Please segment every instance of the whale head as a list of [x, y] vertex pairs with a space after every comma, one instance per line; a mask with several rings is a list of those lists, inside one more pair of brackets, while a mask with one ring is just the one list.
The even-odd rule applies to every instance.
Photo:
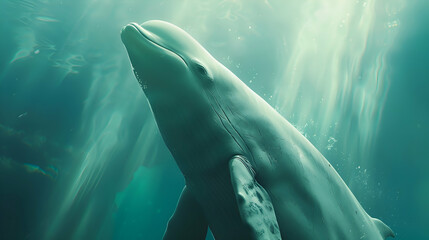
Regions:
[[182, 29], [172, 24], [158, 20], [151, 20], [140, 25], [135, 23], [131, 23], [125, 26], [121, 32], [121, 38], [126, 48], [136, 77], [147, 97], [152, 107], [155, 105], [166, 104], [170, 106], [174, 105], [180, 97], [182, 101], [191, 96], [195, 100], [201, 88], [205, 87], [212, 82], [214, 77], [212, 72], [213, 68], [209, 69], [207, 65], [214, 65], [210, 63], [215, 61], [211, 56], [198, 42]]
[[220, 129], [223, 125], [221, 121], [227, 117], [219, 115], [224, 113], [219, 107], [219, 100], [214, 92], [229, 96], [236, 96], [236, 94], [228, 94], [234, 81], [241, 82], [238, 78], [214, 58], [192, 37], [182, 29], [172, 24], [156, 20], [152, 20], [142, 24], [130, 23], [122, 29], [121, 38], [127, 50], [135, 75], [145, 94], [155, 118], [156, 122], [164, 141], [176, 160], [183, 173], [185, 168], [180, 166], [181, 161], [182, 163], [192, 155], [198, 154], [198, 149], [202, 149], [201, 154], [208, 153], [207, 148], [211, 140], [206, 136], [229, 136], [226, 130]]

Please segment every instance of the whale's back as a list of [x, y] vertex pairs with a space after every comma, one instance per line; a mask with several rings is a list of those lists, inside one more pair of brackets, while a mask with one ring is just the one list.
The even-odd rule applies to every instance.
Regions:
[[233, 81], [228, 90], [229, 94], [220, 96], [221, 89], [217, 90], [219, 102], [234, 130], [237, 137], [242, 140], [249, 154], [250, 161], [256, 172], [256, 179], [268, 192], [273, 203], [282, 236], [289, 239], [312, 239], [316, 237], [322, 239], [384, 239], [389, 236], [393, 236], [393, 232], [380, 220], [371, 218], [362, 207], [359, 202], [333, 167], [317, 149], [291, 124], [264, 100], [241, 82]]

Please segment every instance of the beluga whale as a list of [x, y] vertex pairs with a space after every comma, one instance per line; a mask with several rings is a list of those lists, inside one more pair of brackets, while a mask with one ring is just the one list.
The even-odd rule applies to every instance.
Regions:
[[218, 61], [190, 35], [180, 28], [166, 21], [152, 20], [141, 24], [131, 23], [122, 28], [121, 37], [127, 51], [135, 76], [144, 92], [163, 139], [184, 177], [186, 183], [178, 201], [177, 206], [166, 227], [163, 239], [205, 239], [209, 227], [215, 239], [238, 239], [341, 240], [353, 240], [357, 239], [376, 240], [394, 236], [392, 230], [380, 220], [369, 216], [334, 168], [316, 148], [290, 123], [235, 75]]

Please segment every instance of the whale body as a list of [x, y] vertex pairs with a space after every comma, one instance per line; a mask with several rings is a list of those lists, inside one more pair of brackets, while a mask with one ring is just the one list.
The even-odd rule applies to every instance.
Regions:
[[216, 239], [290, 239], [297, 240], [324, 239], [335, 240], [363, 239], [372, 240], [395, 236], [391, 229], [378, 219], [369, 216], [333, 167], [315, 147], [281, 115], [230, 71], [215, 59], [191, 36], [175, 25], [160, 20], [152, 20], [142, 24], [130, 23], [122, 29], [121, 37], [129, 56], [135, 75], [147, 98], [163, 139], [184, 176], [186, 184], [173, 215], [169, 221], [163, 239], [205, 239], [208, 226]]

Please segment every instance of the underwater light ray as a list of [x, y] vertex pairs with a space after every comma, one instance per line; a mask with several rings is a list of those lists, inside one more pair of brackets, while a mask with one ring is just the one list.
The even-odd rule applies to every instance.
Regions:
[[100, 180], [103, 176], [105, 170], [111, 159], [110, 155], [115, 151], [118, 140], [118, 131], [122, 121], [122, 117], [120, 113], [114, 113], [107, 124], [107, 125], [99, 127], [103, 130], [104, 134], [98, 135], [98, 132], [93, 130], [91, 140], [93, 144], [89, 146], [88, 152], [85, 157], [80, 168], [76, 173], [76, 176], [72, 179], [71, 184], [66, 194], [57, 214], [55, 223], [48, 232], [47, 239], [54, 239], [56, 234], [57, 229], [65, 220], [65, 219], [74, 205], [79, 204], [84, 199], [88, 197], [96, 188]]
[[[152, 158], [156, 157], [156, 147], [151, 139], [155, 137], [155, 126], [148, 121], [141, 128], [136, 130], [140, 131], [138, 143], [127, 145], [129, 136], [135, 130], [129, 127], [134, 115], [141, 110], [142, 94], [133, 81], [124, 81], [124, 73], [118, 69], [129, 69], [129, 64], [125, 61], [121, 61], [121, 57], [114, 55], [111, 57], [93, 65], [92, 77], [87, 98], [84, 102], [81, 120], [82, 149], [85, 154], [79, 168], [71, 174], [75, 175], [68, 181], [68, 185], [64, 190], [64, 200], [56, 207], [60, 210], [51, 218], [53, 223], [46, 234], [46, 239], [55, 239], [66, 231], [74, 230], [71, 239], [78, 239], [94, 232], [89, 224], [82, 224], [82, 220], [91, 223], [97, 221], [97, 211], [109, 212], [109, 205], [115, 201], [115, 194], [119, 189], [119, 187], [131, 179], [133, 173], [144, 161], [153, 162]], [[105, 188], [113, 176], [116, 184], [106, 192], [99, 191], [100, 187]], [[118, 154], [126, 149], [131, 153], [124, 159], [118, 159]], [[96, 204], [101, 195], [106, 194], [102, 204]], [[76, 225], [67, 227], [71, 221]], [[72, 211], [79, 207], [78, 214]], [[68, 220], [76, 214], [75, 220]]]
[[[389, 44], [381, 47], [371, 40], [374, 34], [381, 35], [383, 40], [392, 36], [386, 31], [378, 33], [374, 32], [376, 25], [377, 6], [376, 1], [362, 1], [350, 2], [327, 0], [315, 2], [308, 1], [301, 5], [298, 11], [302, 13], [302, 17], [295, 24], [299, 26], [296, 34], [288, 32], [289, 36], [297, 36], [291, 40], [293, 47], [284, 71], [275, 94], [277, 100], [275, 104], [283, 115], [290, 116], [292, 121], [298, 126], [303, 126], [307, 124], [309, 119], [317, 119], [318, 127], [312, 135], [318, 137], [312, 140], [321, 143], [327, 142], [330, 137], [341, 140], [342, 151], [351, 153], [354, 161], [363, 161], [370, 153], [371, 142], [375, 135], [387, 90], [385, 86], [387, 80], [383, 70], [384, 56], [389, 49]], [[337, 123], [343, 128], [342, 134], [330, 127]]]

